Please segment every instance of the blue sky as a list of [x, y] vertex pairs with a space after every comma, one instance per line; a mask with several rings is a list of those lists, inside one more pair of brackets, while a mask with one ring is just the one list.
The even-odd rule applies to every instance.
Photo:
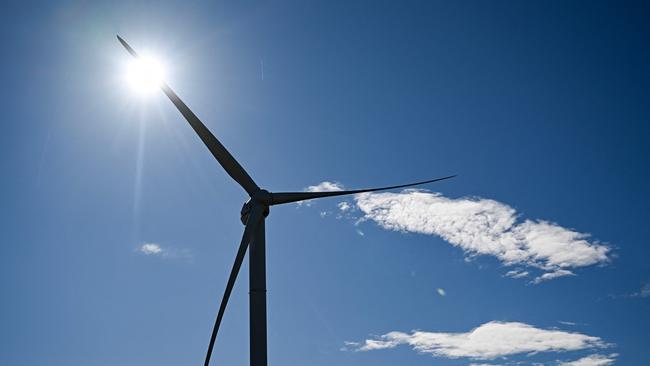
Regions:
[[[270, 190], [300, 190], [318, 186], [354, 188], [402, 183], [458, 173], [460, 177], [415, 191], [401, 191], [273, 208], [267, 222], [269, 363], [325, 365], [640, 365], [650, 363], [650, 285], [648, 209], [650, 86], [649, 7], [641, 2], [223, 2], [79, 2], [5, 3], [1, 17], [3, 129], [0, 139], [2, 254], [0, 258], [0, 363], [8, 365], [200, 365], [242, 229], [238, 214], [246, 195], [224, 173], [163, 94], [137, 95], [124, 84], [123, 73], [129, 58], [114, 37], [122, 34], [136, 50], [156, 53], [167, 66], [169, 84], [233, 153], [259, 184]], [[230, 302], [212, 359], [217, 365], [248, 364], [247, 268], [245, 264]]]

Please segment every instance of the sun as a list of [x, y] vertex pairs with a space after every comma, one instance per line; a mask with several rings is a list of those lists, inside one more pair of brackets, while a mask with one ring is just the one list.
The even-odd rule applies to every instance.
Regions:
[[165, 74], [164, 68], [161, 62], [154, 58], [149, 56], [139, 56], [130, 62], [127, 67], [125, 77], [128, 83], [133, 90], [141, 94], [146, 94], [157, 91], [163, 82]]

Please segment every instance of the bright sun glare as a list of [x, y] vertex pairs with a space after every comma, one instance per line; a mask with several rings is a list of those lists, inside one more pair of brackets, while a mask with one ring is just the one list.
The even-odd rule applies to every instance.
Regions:
[[131, 87], [138, 93], [150, 93], [156, 91], [162, 84], [164, 76], [164, 69], [161, 63], [152, 57], [145, 56], [141, 56], [133, 60], [128, 66], [126, 73], [126, 79]]

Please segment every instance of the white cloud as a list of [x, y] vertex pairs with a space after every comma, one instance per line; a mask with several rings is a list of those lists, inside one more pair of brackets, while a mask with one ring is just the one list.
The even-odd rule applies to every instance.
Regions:
[[446, 292], [445, 290], [441, 288], [437, 288], [436, 292], [441, 296], [443, 297], [446, 296]]
[[464, 358], [479, 360], [487, 360], [519, 354], [530, 354], [542, 352], [561, 352], [608, 347], [600, 338], [577, 333], [551, 329], [540, 329], [524, 323], [516, 322], [503, 322], [493, 321], [484, 324], [466, 333], [447, 333], [415, 331], [409, 334], [395, 331], [387, 333], [374, 339], [368, 339], [361, 343], [347, 342], [348, 347], [356, 346], [357, 351], [368, 351], [393, 348], [402, 345], [408, 345], [418, 352], [451, 359]]
[[360, 342], [344, 341], [344, 345], [339, 349], [342, 351], [357, 351], [360, 346]]
[[587, 356], [574, 361], [568, 362], [563, 362], [558, 365], [562, 366], [604, 366], [613, 365], [616, 358], [618, 354], [603, 355], [596, 354]]
[[[494, 200], [477, 198], [467, 198], [451, 199], [436, 193], [419, 190], [406, 190], [399, 193], [366, 193], [355, 196], [356, 205], [364, 215], [360, 220], [372, 220], [385, 229], [406, 232], [412, 232], [439, 236], [453, 245], [462, 248], [468, 255], [491, 255], [496, 257], [506, 265], [514, 265], [535, 267], [546, 272], [532, 281], [536, 283], [564, 276], [573, 275], [570, 269], [609, 262], [609, 247], [588, 239], [589, 235], [565, 228], [557, 224], [542, 220], [519, 220], [516, 210], [509, 206]], [[524, 277], [524, 272], [511, 273], [509, 277]]]
[[350, 210], [351, 206], [348, 202], [347, 202], [344, 201], [337, 204], [338, 208], [343, 212]]
[[529, 275], [529, 272], [523, 270], [518, 269], [514, 270], [511, 270], [506, 273], [505, 276], [513, 278], [521, 278], [525, 277]]
[[136, 251], [142, 254], [149, 256], [158, 256], [167, 259], [177, 259], [184, 260], [188, 262], [192, 262], [193, 258], [191, 252], [187, 249], [179, 249], [167, 247], [164, 247], [159, 244], [155, 243], [144, 243], [137, 248]]
[[314, 192], [335, 191], [342, 191], [344, 188], [342, 184], [337, 182], [333, 182], [325, 181], [313, 186], [308, 186], [305, 190], [305, 191], [310, 192]]
[[[306, 187], [303, 191], [310, 192], [319, 192], [336, 191], [340, 191], [344, 190], [344, 186], [338, 182], [334, 182], [324, 181], [318, 184]], [[298, 206], [311, 206], [315, 200], [306, 200], [304, 201], [300, 201], [295, 204]]]
[[140, 246], [138, 250], [142, 253], [146, 255], [160, 255], [164, 254], [164, 250], [160, 247], [160, 245], [153, 243], [145, 243]]
[[544, 273], [544, 274], [535, 278], [531, 283], [538, 284], [545, 281], [557, 278], [567, 276], [574, 276], [575, 274], [568, 270], [558, 269], [552, 272], [550, 272]]
[[578, 324], [574, 322], [564, 321], [558, 321], [558, 323], [565, 325], [574, 326]]

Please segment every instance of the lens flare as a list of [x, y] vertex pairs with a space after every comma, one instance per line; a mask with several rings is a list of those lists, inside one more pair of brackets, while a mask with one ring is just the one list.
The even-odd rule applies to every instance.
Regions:
[[152, 57], [145, 56], [141, 56], [133, 60], [128, 66], [126, 72], [126, 80], [133, 90], [139, 93], [148, 93], [155, 92], [162, 84], [164, 77], [164, 69], [161, 63]]

